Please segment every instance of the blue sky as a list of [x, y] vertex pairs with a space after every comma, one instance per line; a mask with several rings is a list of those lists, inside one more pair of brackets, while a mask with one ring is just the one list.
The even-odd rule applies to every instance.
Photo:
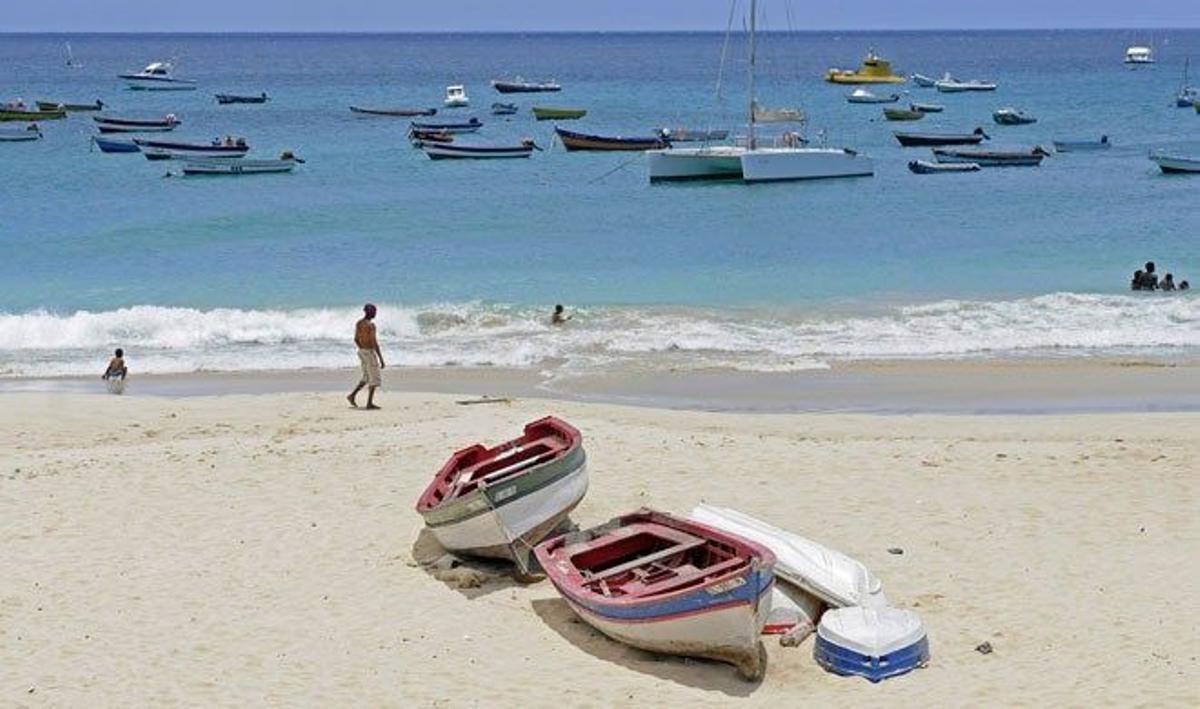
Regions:
[[[724, 30], [730, 0], [394, 0], [37, 0], [7, 0], [1, 31], [362, 31], [683, 30]], [[782, 20], [787, 3], [799, 29], [1033, 28], [1113, 28], [1136, 27], [1176, 28], [1200, 26], [1200, 0], [832, 0], [760, 0], [765, 12]], [[781, 29], [782, 22], [771, 22], [772, 28]]]

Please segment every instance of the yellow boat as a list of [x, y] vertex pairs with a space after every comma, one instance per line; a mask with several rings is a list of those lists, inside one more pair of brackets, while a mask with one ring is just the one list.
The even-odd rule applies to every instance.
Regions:
[[870, 49], [863, 61], [861, 69], [855, 70], [833, 68], [829, 69], [826, 75], [826, 81], [839, 84], [868, 84], [891, 83], [903, 83], [906, 79], [902, 76], [893, 73], [890, 62], [881, 58], [875, 53], [874, 49]]

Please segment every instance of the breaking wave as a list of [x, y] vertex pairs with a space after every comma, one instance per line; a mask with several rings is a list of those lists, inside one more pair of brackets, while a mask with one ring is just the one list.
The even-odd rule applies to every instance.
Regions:
[[[1200, 300], [1191, 294], [1103, 295], [1059, 293], [1031, 298], [995, 301], [945, 300], [852, 316], [825, 314], [804, 310], [713, 310], [671, 307], [592, 307], [579, 309], [566, 327], [551, 327], [545, 310], [477, 302], [412, 306], [381, 304], [378, 327], [389, 364], [416, 367], [485, 366], [526, 368], [560, 364], [572, 369], [619, 366], [786, 371], [821, 368], [836, 360], [1010, 356], [1092, 356], [1110, 354], [1181, 354], [1200, 345]], [[147, 305], [104, 311], [0, 313], [0, 376], [15, 377], [93, 374], [112, 348], [122, 346], [138, 372], [176, 373], [198, 371], [276, 370], [348, 367], [356, 363], [350, 338], [358, 308], [254, 309], [201, 309]]]

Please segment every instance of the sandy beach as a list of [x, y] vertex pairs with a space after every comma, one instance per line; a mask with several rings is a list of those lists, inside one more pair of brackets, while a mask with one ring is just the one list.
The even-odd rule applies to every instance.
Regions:
[[[1195, 705], [1200, 699], [1197, 479], [1200, 415], [1188, 413], [1045, 416], [906, 416], [709, 413], [539, 399], [461, 407], [452, 395], [384, 392], [382, 412], [353, 411], [334, 393], [288, 393], [171, 398], [12, 393], [0, 396], [0, 521], [0, 703], [10, 706], [153, 705], [563, 706], [838, 704], [930, 705]], [[591, 489], [572, 519], [586, 526], [645, 504], [683, 514], [700, 500], [735, 507], [854, 555], [881, 577], [892, 603], [919, 611], [929, 630], [933, 661], [924, 669], [877, 685], [825, 673], [812, 660], [812, 641], [787, 649], [766, 637], [770, 663], [764, 682], [746, 684], [726, 665], [650, 655], [613, 643], [577, 620], [547, 582], [523, 586], [485, 566], [435, 573], [415, 562], [425, 552], [413, 500], [450, 451], [473, 442], [507, 440], [527, 421], [553, 412], [582, 429], [591, 462]], [[986, 640], [995, 650], [986, 656], [973, 649]]]

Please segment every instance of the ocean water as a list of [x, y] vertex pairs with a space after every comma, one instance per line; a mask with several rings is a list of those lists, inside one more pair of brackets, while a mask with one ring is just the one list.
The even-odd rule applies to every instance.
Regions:
[[[7, 35], [0, 42], [0, 86], [6, 98], [104, 101], [118, 114], [177, 114], [183, 122], [174, 139], [244, 134], [258, 155], [292, 149], [309, 161], [292, 174], [236, 178], [163, 178], [171, 164], [89, 151], [89, 115], [44, 124], [45, 141], [0, 146], [0, 377], [92, 373], [108, 348], [124, 345], [140, 372], [352, 366], [347, 344], [358, 307], [366, 299], [381, 303], [380, 326], [393, 364], [440, 365], [726, 367], [756, 371], [804, 370], [847, 358], [1195, 356], [1200, 349], [1200, 302], [1194, 294], [1130, 294], [1128, 276], [1145, 260], [1200, 285], [1196, 232], [1200, 178], [1161, 176], [1145, 155], [1157, 147], [1200, 154], [1200, 115], [1173, 106], [1185, 56], [1200, 58], [1200, 31], [773, 33], [763, 36], [759, 94], [765, 104], [801, 106], [809, 113], [808, 136], [867, 152], [877, 161], [875, 178], [807, 183], [649, 185], [640, 154], [568, 154], [553, 142], [553, 124], [532, 121], [531, 104], [586, 106], [590, 114], [569, 127], [600, 133], [643, 134], [662, 125], [738, 128], [745, 95], [744, 45], [734, 36], [722, 65], [723, 34], [342, 35]], [[476, 142], [509, 143], [530, 136], [547, 150], [526, 161], [434, 163], [407, 144], [405, 120], [354, 118], [348, 105], [439, 105], [446, 84], [466, 83], [474, 107], [439, 115], [477, 115], [486, 123]], [[979, 125], [993, 136], [992, 146], [1027, 147], [1055, 139], [1109, 136], [1115, 147], [1102, 153], [1058, 155], [1035, 169], [990, 170], [963, 176], [913, 176], [904, 165], [928, 151], [897, 147], [893, 129], [969, 130]], [[907, 99], [943, 103], [947, 111], [916, 124], [886, 124], [878, 107], [846, 104], [847, 89], [820, 80], [827, 66], [854, 66], [873, 45], [903, 73], [989, 78], [1001, 84], [995, 94], [942, 95], [906, 83]], [[488, 116], [491, 77], [556, 77], [566, 88], [561, 94], [509, 96], [523, 111], [509, 120]], [[126, 91], [116, 75], [159, 59], [175, 60], [178, 75], [200, 82], [194, 93]], [[1160, 63], [1130, 71], [1120, 60], [1126, 45], [1153, 42]], [[1034, 126], [995, 127], [989, 114], [1003, 105], [1022, 108], [1041, 119]], [[211, 93], [265, 91], [273, 98], [266, 106], [217, 106]], [[566, 329], [547, 326], [547, 310], [560, 301], [577, 314]], [[83, 68], [64, 67], [66, 40]]]

